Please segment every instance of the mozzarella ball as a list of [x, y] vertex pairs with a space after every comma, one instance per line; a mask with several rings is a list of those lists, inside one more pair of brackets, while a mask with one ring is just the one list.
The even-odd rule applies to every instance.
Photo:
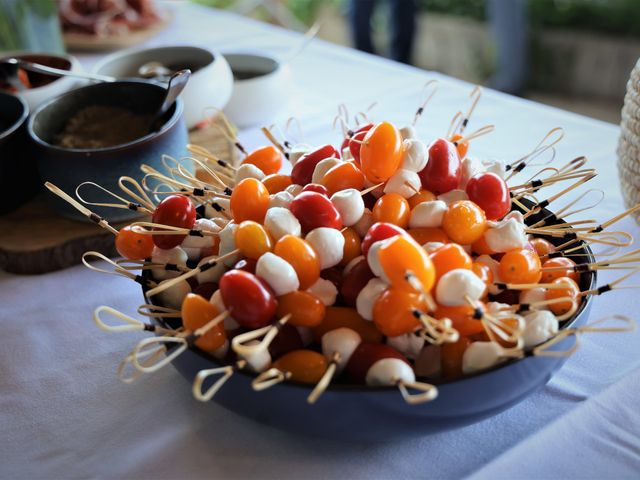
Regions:
[[316, 183], [319, 184], [325, 175], [330, 169], [339, 164], [343, 162], [339, 159], [331, 157], [320, 161], [315, 167], [314, 171], [312, 175], [312, 183]]
[[438, 200], [422, 202], [413, 208], [410, 215], [409, 228], [432, 227], [441, 227], [443, 216], [449, 208], [445, 202]]
[[[208, 267], [203, 271], [197, 274], [196, 277], [198, 283], [207, 283], [212, 282], [217, 284], [220, 278], [225, 272], [226, 268], [223, 262], [216, 262], [213, 267]], [[216, 260], [217, 256], [209, 256], [204, 258], [199, 261], [198, 266], [199, 267], [203, 265], [207, 262], [211, 260]]]
[[342, 149], [341, 156], [341, 157], [344, 161], [348, 161], [353, 160], [353, 156], [351, 152], [350, 147], [347, 145], [346, 147]]
[[448, 206], [456, 202], [470, 199], [464, 190], [455, 189], [440, 195], [436, 199], [445, 202]]
[[494, 314], [511, 311], [511, 305], [505, 303], [497, 302], [489, 302], [487, 303], [486, 304], [486, 311], [489, 313]]
[[[216, 290], [210, 299], [210, 303], [211, 303], [217, 308], [219, 312], [223, 312], [227, 310], [226, 306], [224, 304], [220, 290]], [[227, 315], [224, 320], [224, 327], [225, 331], [232, 331], [241, 327], [234, 318], [229, 315]]]
[[277, 296], [281, 296], [299, 289], [299, 281], [295, 269], [284, 259], [268, 251], [258, 259], [256, 266], [256, 275], [267, 282]]
[[289, 153], [289, 161], [293, 167], [303, 155], [311, 150], [312, 148], [309, 144], [299, 143], [294, 145], [291, 149]]
[[235, 178], [236, 184], [243, 180], [247, 178], [253, 178], [258, 180], [262, 180], [265, 176], [264, 172], [256, 166], [248, 163], [240, 165], [236, 171]]
[[[524, 304], [531, 304], [544, 301], [546, 300], [546, 289], [542, 288], [533, 288], [531, 289], [526, 289], [521, 291], [519, 295], [519, 303]], [[548, 310], [550, 306], [546, 305], [535, 306], [537, 310]]]
[[[152, 263], [156, 263], [164, 265], [175, 265], [185, 267], [188, 259], [187, 253], [181, 247], [175, 247], [171, 249], [161, 249], [155, 246], [152, 251], [151, 259]], [[183, 274], [181, 271], [167, 270], [163, 267], [153, 268], [151, 269], [154, 280], [159, 281], [177, 277]]]
[[[225, 255], [237, 249], [235, 242], [235, 235], [238, 225], [234, 222], [229, 222], [219, 233], [219, 256]], [[227, 267], [232, 267], [241, 258], [239, 253], [226, 258], [223, 262]]]
[[485, 171], [493, 173], [499, 176], [500, 178], [505, 179], [506, 177], [506, 171], [505, 166], [503, 162], [499, 160], [492, 159], [490, 160], [483, 160], [482, 163], [485, 169]]
[[425, 344], [425, 340], [419, 336], [412, 333], [407, 333], [405, 334], [393, 337], [387, 337], [386, 343], [410, 359], [416, 360], [419, 356]]
[[367, 256], [367, 260], [369, 267], [375, 276], [379, 277], [383, 280], [388, 283], [388, 278], [385, 273], [380, 263], [378, 256], [378, 250], [387, 243], [391, 239], [386, 239], [380, 241], [374, 242], [369, 249]]
[[356, 309], [359, 315], [366, 320], [373, 321], [373, 309], [376, 302], [389, 285], [385, 282], [378, 278], [372, 278], [358, 294], [356, 300]]
[[531, 348], [548, 340], [557, 334], [559, 329], [559, 322], [553, 313], [546, 311], [533, 311], [525, 315], [524, 314], [525, 326], [522, 336], [525, 348]]
[[516, 220], [518, 223], [525, 224], [525, 221], [524, 216], [521, 212], [514, 210], [505, 215], [502, 220], [503, 221], [507, 220], [512, 219]]
[[484, 237], [488, 247], [495, 252], [506, 252], [510, 250], [524, 248], [528, 241], [527, 235], [525, 231], [525, 225], [518, 222], [514, 217], [507, 220], [499, 222], [493, 227], [489, 227], [486, 231]]
[[320, 261], [320, 266], [323, 270], [337, 265], [342, 260], [345, 240], [340, 230], [326, 227], [319, 227], [309, 232], [305, 239], [317, 254]]
[[492, 367], [500, 363], [504, 360], [502, 347], [498, 344], [494, 342], [483, 342], [479, 341], [471, 344], [465, 351], [463, 355], [463, 364], [462, 369], [465, 374], [469, 374], [481, 371]]
[[428, 150], [426, 145], [421, 141], [414, 138], [410, 138], [403, 141], [403, 146], [404, 148], [402, 161], [399, 168], [415, 172], [419, 172], [424, 169], [428, 161]]
[[369, 369], [366, 376], [366, 384], [373, 386], [388, 386], [395, 385], [399, 382], [410, 384], [415, 382], [415, 375], [413, 369], [405, 362], [396, 358], [384, 358], [374, 363]]
[[417, 137], [416, 131], [414, 126], [412, 125], [408, 125], [403, 127], [402, 127], [399, 131], [403, 139], [413, 139]]
[[339, 213], [344, 226], [349, 227], [356, 224], [363, 216], [365, 209], [364, 201], [359, 191], [355, 189], [350, 188], [334, 193], [331, 197], [331, 202]]
[[484, 172], [485, 168], [480, 160], [476, 158], [467, 156], [462, 162], [461, 167], [461, 177], [459, 187], [461, 189], [466, 189], [467, 184], [470, 179], [477, 174]]
[[343, 277], [345, 276], [361, 261], [365, 259], [364, 255], [359, 255], [348, 262], [348, 263], [344, 268], [342, 272]]
[[425, 251], [429, 254], [434, 252], [436, 250], [445, 245], [444, 243], [440, 242], [427, 242], [426, 244], [422, 246]]
[[285, 191], [291, 194], [294, 198], [302, 191], [303, 187], [303, 186], [296, 184], [292, 184], [287, 187], [286, 187]]
[[322, 347], [322, 352], [328, 361], [333, 361], [335, 353], [339, 353], [339, 357], [336, 362], [336, 369], [337, 373], [342, 372], [354, 352], [362, 340], [359, 334], [353, 330], [348, 328], [342, 327], [328, 332], [324, 334], [321, 341]]
[[416, 172], [405, 169], [399, 169], [388, 179], [384, 186], [383, 193], [396, 193], [406, 199], [411, 197], [420, 191], [421, 187], [421, 182], [420, 178]]
[[[268, 369], [272, 363], [272, 359], [270, 354], [268, 348], [264, 348], [248, 355], [238, 354], [238, 357], [247, 361], [248, 367], [251, 371], [258, 373], [262, 372]], [[252, 340], [244, 344], [248, 346], [253, 346], [259, 344], [259, 340]]]
[[[161, 305], [181, 311], [182, 303], [187, 294], [192, 292], [190, 284], [185, 279], [163, 291], [157, 295]], [[161, 285], [171, 280], [164, 280], [158, 284]]]
[[473, 301], [479, 300], [483, 295], [485, 288], [484, 282], [470, 270], [464, 269], [453, 269], [443, 275], [438, 282], [436, 289], [436, 298], [438, 303], [445, 306], [463, 306], [469, 304], [465, 298], [467, 296]]
[[[187, 253], [189, 260], [197, 260], [205, 256], [213, 255], [213, 248], [215, 237], [211, 235], [200, 236], [192, 235], [187, 235], [181, 244], [181, 248]], [[218, 233], [221, 229], [216, 223], [209, 219], [201, 218], [196, 221], [192, 230], [214, 233]]]
[[484, 254], [476, 257], [475, 261], [483, 264], [489, 267], [492, 273], [494, 284], [489, 285], [489, 293], [492, 295], [497, 295], [504, 290], [499, 288], [494, 283], [501, 283], [502, 281], [499, 274], [499, 262], [489, 255]]
[[215, 197], [205, 203], [205, 217], [208, 219], [218, 223], [218, 219], [223, 220], [226, 222], [229, 220], [227, 215], [230, 211], [230, 200], [226, 198]]
[[313, 285], [306, 290], [309, 294], [310, 293], [319, 299], [326, 306], [331, 306], [335, 304], [338, 293], [337, 289], [333, 282], [330, 281], [323, 278], [319, 278]]
[[363, 239], [371, 226], [374, 222], [372, 213], [370, 209], [366, 208], [365, 207], [362, 217], [352, 226], [358, 235]]
[[437, 345], [428, 345], [423, 348], [415, 362], [415, 372], [418, 377], [423, 377], [433, 379], [437, 379], [441, 377], [441, 347]]
[[287, 208], [279, 207], [268, 208], [263, 225], [275, 241], [288, 234], [300, 237], [302, 232], [301, 230], [301, 226], [298, 220]]
[[285, 190], [269, 196], [269, 209], [276, 207], [279, 207], [289, 209], [291, 203], [294, 199], [294, 196], [289, 192]]

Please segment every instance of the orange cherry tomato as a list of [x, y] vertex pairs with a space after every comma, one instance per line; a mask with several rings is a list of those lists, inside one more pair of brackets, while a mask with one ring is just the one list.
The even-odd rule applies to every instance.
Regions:
[[556, 251], [556, 247], [552, 243], [545, 239], [541, 238], [535, 238], [529, 241], [540, 258]]
[[360, 162], [362, 171], [368, 180], [373, 183], [377, 183], [384, 182], [396, 172], [402, 160], [403, 150], [402, 137], [398, 129], [392, 124], [388, 122], [381, 122], [370, 129], [364, 137], [360, 150]]
[[269, 175], [277, 173], [280, 169], [282, 165], [282, 154], [276, 147], [269, 145], [267, 146], [260, 147], [250, 153], [242, 162], [242, 164], [252, 164], [262, 170], [265, 175]]
[[412, 210], [419, 204], [425, 202], [432, 201], [436, 200], [436, 196], [431, 192], [423, 189], [408, 199], [409, 205]]
[[278, 298], [278, 305], [276, 313], [277, 317], [281, 318], [289, 314], [292, 316], [287, 323], [294, 326], [309, 327], [314, 327], [320, 324], [324, 318], [325, 314], [325, 305], [316, 297], [310, 293], [303, 291], [295, 291], [279, 297]]
[[466, 337], [461, 336], [457, 342], [453, 343], [444, 343], [441, 347], [441, 364], [443, 377], [447, 379], [455, 379], [463, 376], [462, 364], [464, 352], [472, 342]]
[[477, 262], [473, 262], [471, 269], [481, 280], [485, 283], [486, 287], [484, 295], [488, 294], [489, 287], [493, 284], [494, 280], [493, 272], [489, 266], [483, 263]]
[[472, 251], [480, 255], [486, 254], [489, 255], [496, 254], [488, 245], [485, 238], [485, 235], [483, 235], [478, 239], [472, 243]]
[[233, 190], [231, 197], [230, 203], [233, 219], [238, 224], [245, 220], [252, 220], [262, 224], [269, 205], [269, 192], [262, 182], [254, 178], [246, 178], [239, 182]]
[[144, 230], [140, 227], [127, 226], [119, 230], [115, 240], [115, 246], [119, 254], [128, 259], [135, 260], [143, 260], [151, 257], [154, 246], [153, 236], [139, 232]]
[[499, 262], [498, 272], [501, 279], [506, 283], [523, 284], [538, 283], [542, 276], [540, 259], [534, 251], [525, 248], [513, 250], [506, 252]]
[[468, 151], [469, 146], [469, 142], [455, 143], [458, 141], [462, 139], [462, 135], [458, 134], [456, 134], [451, 137], [450, 141], [455, 144], [461, 161], [464, 160], [465, 157]]
[[345, 266], [352, 260], [362, 254], [361, 244], [361, 240], [355, 229], [348, 227], [342, 230], [342, 234], [345, 241], [343, 249], [343, 258], [339, 265]]
[[394, 288], [389, 288], [378, 298], [374, 305], [373, 312], [373, 320], [378, 329], [386, 336], [392, 337], [412, 332], [418, 329], [422, 323], [414, 316], [413, 311], [418, 310], [422, 312], [426, 312], [426, 307], [418, 294], [412, 293]]
[[419, 227], [417, 228], [408, 229], [407, 231], [418, 244], [423, 245], [431, 242], [448, 243], [450, 242], [449, 238], [440, 227]]
[[[181, 312], [184, 329], [194, 332], [205, 325], [221, 313], [214, 305], [200, 295], [189, 293], [183, 300]], [[195, 345], [203, 351], [210, 352], [220, 347], [225, 343], [226, 337], [224, 326], [224, 322], [221, 322], [210, 329], [204, 334], [195, 340]]]
[[[579, 274], [573, 269], [576, 267], [576, 263], [571, 259], [564, 257], [557, 257], [546, 260], [542, 265], [543, 271], [541, 281], [545, 283], [550, 283], [558, 278], [564, 277], [568, 277], [577, 283], [579, 280]], [[543, 270], [547, 268], [563, 268], [556, 270]]]
[[472, 269], [472, 262], [471, 258], [460, 245], [453, 243], [449, 243], [438, 248], [429, 254], [435, 268], [436, 282], [446, 273], [451, 270], [458, 269]]
[[411, 211], [408, 201], [397, 193], [389, 193], [382, 196], [375, 202], [372, 213], [374, 222], [384, 222], [393, 224], [405, 229], [408, 225]]
[[262, 182], [267, 189], [269, 194], [273, 194], [278, 193], [284, 190], [293, 183], [290, 175], [274, 173], [274, 174], [269, 175], [262, 179]]
[[332, 307], [326, 307], [325, 317], [320, 325], [312, 328], [315, 340], [319, 342], [324, 334], [329, 331], [344, 327], [349, 328], [357, 332], [365, 343], [379, 343], [383, 340], [383, 335], [376, 327], [373, 322], [368, 321], [361, 317], [355, 309], [347, 307]]
[[314, 351], [301, 349], [292, 351], [287, 353], [275, 361], [272, 366], [283, 372], [289, 373], [292, 381], [309, 384], [315, 384], [319, 382], [328, 367], [328, 363], [324, 355]]
[[410, 271], [417, 278], [425, 292], [429, 292], [433, 288], [435, 281], [435, 269], [431, 260], [424, 249], [411, 238], [405, 235], [399, 235], [392, 238], [378, 250], [378, 256], [380, 264], [392, 286], [400, 290], [412, 293], [416, 292], [412, 285], [407, 281], [407, 275]]
[[484, 332], [484, 328], [480, 320], [473, 318], [474, 312], [474, 308], [468, 305], [458, 306], [446, 306], [438, 305], [435, 311], [430, 314], [437, 319], [449, 318], [452, 322], [454, 327], [459, 333], [463, 337], [475, 335]]
[[484, 233], [487, 227], [487, 222], [483, 210], [471, 201], [464, 200], [453, 203], [444, 214], [442, 228], [452, 241], [461, 244], [466, 245], [471, 244], [478, 240]]
[[326, 172], [320, 182], [328, 191], [329, 196], [334, 194], [336, 192], [351, 188], [361, 191], [364, 188], [365, 180], [364, 174], [362, 172], [354, 162], [343, 162], [337, 165], [336, 165]]
[[572, 308], [574, 301], [577, 307], [581, 302], [580, 289], [575, 281], [568, 277], [559, 277], [550, 283], [564, 286], [564, 288], [549, 288], [546, 292], [546, 300], [553, 300], [567, 297], [571, 300], [549, 304], [548, 307], [555, 315], [560, 316], [569, 312]]
[[320, 275], [320, 263], [318, 255], [315, 251], [304, 239], [291, 235], [285, 235], [276, 242], [274, 249], [274, 253], [290, 263], [296, 272], [300, 283], [300, 290], [305, 290], [313, 285], [318, 279]]
[[237, 228], [235, 234], [235, 240], [236, 246], [240, 251], [242, 255], [248, 258], [258, 260], [265, 252], [270, 252], [273, 248], [273, 241], [271, 237], [264, 227], [260, 224], [251, 220], [247, 220], [240, 223]]

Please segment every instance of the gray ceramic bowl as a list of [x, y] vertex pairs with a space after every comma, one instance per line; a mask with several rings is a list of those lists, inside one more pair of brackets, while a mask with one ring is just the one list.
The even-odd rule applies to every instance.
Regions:
[[[143, 177], [140, 167], [144, 163], [162, 171], [162, 154], [177, 158], [185, 157], [188, 134], [182, 115], [182, 101], [178, 100], [165, 116], [160, 129], [128, 143], [107, 148], [85, 149], [64, 148], [55, 145], [55, 140], [71, 117], [84, 107], [98, 105], [123, 107], [139, 114], [152, 114], [162, 101], [165, 87], [150, 82], [131, 80], [90, 85], [61, 95], [40, 106], [32, 115], [28, 124], [28, 132], [37, 149], [37, 165], [42, 181], [50, 181], [72, 195], [79, 183], [92, 180], [110, 191], [120, 192], [117, 183], [120, 176], [130, 176], [139, 180]], [[111, 221], [123, 221], [140, 216], [136, 212], [122, 209], [89, 207], [96, 213]], [[50, 199], [53, 208], [66, 217], [86, 220], [83, 216], [65, 202], [52, 195]], [[91, 201], [114, 201], [107, 196], [97, 195], [91, 197]]]

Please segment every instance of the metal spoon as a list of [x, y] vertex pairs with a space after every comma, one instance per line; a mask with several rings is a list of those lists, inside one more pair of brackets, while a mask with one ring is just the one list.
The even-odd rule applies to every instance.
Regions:
[[169, 80], [164, 99], [159, 109], [154, 116], [149, 128], [150, 132], [153, 132], [160, 128], [162, 118], [175, 102], [178, 97], [185, 87], [191, 75], [191, 71], [188, 68], [174, 73]]
[[[57, 76], [65, 76], [99, 81], [104, 82], [113, 82], [117, 80], [115, 77], [93, 74], [74, 72], [67, 70], [55, 68], [14, 58], [0, 60], [0, 74], [6, 82], [20, 90], [24, 90], [24, 86], [20, 81], [18, 77], [18, 69], [20, 68], [38, 73], [47, 74]], [[19, 83], [22, 87], [18, 86]]]

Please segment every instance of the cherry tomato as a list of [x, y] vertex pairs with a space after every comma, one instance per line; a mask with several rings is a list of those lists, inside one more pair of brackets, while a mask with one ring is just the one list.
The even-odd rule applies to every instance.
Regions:
[[303, 232], [308, 232], [316, 228], [323, 227], [338, 229], [342, 228], [342, 221], [339, 213], [328, 197], [315, 192], [302, 192], [290, 203], [290, 212], [297, 218], [301, 225]]
[[373, 313], [373, 320], [379, 330], [386, 336], [394, 337], [400, 335], [413, 332], [419, 328], [421, 324], [419, 320], [414, 316], [413, 310], [426, 311], [426, 307], [421, 299], [419, 295], [394, 288], [389, 288], [383, 292], [374, 304]]
[[364, 130], [366, 131], [361, 131], [356, 133], [349, 139], [348, 146], [352, 156], [357, 164], [360, 164], [360, 152], [361, 146], [368, 131], [369, 130]]
[[556, 279], [562, 277], [568, 277], [577, 283], [579, 280], [579, 274], [573, 269], [576, 267], [576, 263], [570, 259], [565, 257], [556, 257], [545, 261], [542, 265], [543, 268], [550, 268], [565, 267], [561, 270], [547, 270], [542, 272], [541, 282], [550, 283]]
[[276, 242], [274, 249], [274, 253], [288, 262], [295, 270], [300, 283], [300, 290], [305, 290], [310, 287], [317, 281], [320, 276], [320, 263], [318, 255], [315, 251], [304, 239], [291, 235], [285, 235]]
[[452, 322], [454, 327], [459, 333], [463, 337], [474, 335], [484, 332], [484, 328], [480, 320], [473, 318], [474, 312], [474, 308], [468, 305], [458, 306], [446, 306], [438, 305], [436, 309], [432, 314], [433, 318], [440, 319], [449, 318]]
[[441, 228], [437, 227], [421, 227], [417, 228], [414, 228], [407, 230], [407, 233], [412, 236], [417, 243], [424, 245], [430, 242], [449, 243], [450, 241], [448, 236], [444, 232]]
[[454, 145], [450, 142], [444, 139], [438, 139], [432, 143], [429, 149], [429, 160], [425, 168], [419, 172], [423, 188], [437, 194], [445, 193], [458, 187], [461, 176], [461, 164], [459, 155]]
[[556, 247], [552, 243], [545, 239], [541, 238], [534, 238], [529, 241], [540, 258], [541, 257], [546, 256], [556, 251]]
[[331, 145], [324, 145], [310, 152], [305, 153], [295, 164], [292, 169], [291, 176], [293, 183], [304, 186], [310, 183], [316, 166], [319, 162], [327, 158], [340, 158], [340, 153]]
[[347, 227], [341, 231], [345, 241], [343, 249], [343, 258], [340, 263], [339, 266], [345, 266], [352, 260], [358, 256], [362, 254], [361, 247], [361, 240], [359, 236], [355, 230], [351, 227]]
[[344, 307], [326, 307], [325, 317], [320, 325], [311, 329], [317, 342], [320, 342], [323, 335], [329, 331], [344, 327], [349, 328], [357, 332], [361, 337], [363, 342], [374, 343], [380, 343], [383, 337], [372, 322], [366, 320], [359, 315], [355, 309]]
[[443, 216], [442, 228], [452, 241], [464, 245], [468, 245], [473, 243], [479, 239], [484, 233], [487, 227], [487, 223], [484, 211], [473, 202], [463, 200], [451, 204]]
[[485, 254], [492, 255], [496, 253], [489, 247], [486, 241], [485, 234], [478, 238], [475, 242], [472, 243], [472, 251], [477, 254], [481, 255]]
[[384, 182], [394, 174], [399, 167], [402, 160], [403, 150], [402, 137], [399, 131], [395, 126], [388, 122], [381, 122], [370, 129], [365, 136], [360, 149], [360, 161], [362, 171], [368, 180], [373, 183], [377, 183]]
[[193, 291], [194, 294], [199, 295], [208, 300], [209, 300], [218, 288], [217, 284], [213, 282], [206, 282], [198, 285]]
[[379, 241], [399, 235], [404, 235], [407, 233], [401, 228], [391, 223], [379, 222], [373, 224], [369, 229], [362, 242], [362, 251], [365, 256], [366, 257], [372, 244]]
[[119, 230], [115, 240], [115, 246], [119, 254], [126, 258], [133, 260], [144, 260], [151, 257], [154, 246], [153, 236], [148, 234], [139, 233], [144, 230], [140, 227], [127, 226]]
[[356, 307], [356, 300], [358, 295], [368, 282], [375, 277], [375, 276], [369, 267], [367, 260], [364, 258], [357, 263], [344, 275], [341, 283], [340, 294], [345, 304], [352, 307]]
[[354, 162], [343, 162], [333, 167], [328, 171], [325, 174], [320, 183], [326, 188], [330, 196], [339, 191], [351, 188], [358, 190], [364, 189], [365, 179], [363, 174]]
[[392, 286], [397, 289], [412, 293], [416, 292], [412, 285], [407, 279], [407, 275], [410, 271], [417, 278], [421, 285], [423, 291], [428, 292], [431, 290], [435, 282], [435, 269], [431, 260], [424, 249], [410, 237], [405, 235], [401, 235], [388, 240], [378, 251], [379, 262]]
[[242, 259], [237, 262], [234, 266], [233, 268], [236, 269], [245, 271], [252, 274], [256, 274], [255, 273], [257, 261], [258, 260], [246, 258], [248, 259]]
[[506, 252], [499, 262], [499, 276], [504, 282], [509, 283], [521, 284], [538, 283], [542, 276], [540, 259], [534, 251], [527, 249], [517, 249]]
[[248, 258], [256, 260], [260, 258], [263, 254], [272, 250], [273, 246], [273, 241], [271, 237], [264, 227], [260, 224], [251, 220], [247, 220], [240, 223], [237, 228], [235, 234], [235, 243], [241, 254]]
[[489, 287], [493, 284], [494, 280], [493, 272], [489, 266], [483, 263], [477, 262], [473, 262], [471, 269], [485, 284], [487, 286], [485, 290], [484, 295], [488, 294]]
[[266, 212], [269, 206], [269, 193], [263, 183], [254, 178], [245, 178], [236, 185], [232, 193], [230, 203], [232, 213], [234, 221], [238, 224], [245, 220], [252, 220], [259, 223], [263, 223]]
[[[575, 281], [568, 277], [561, 277], [551, 281], [552, 284], [565, 286], [565, 288], [549, 288], [546, 292], [546, 299], [550, 300], [568, 297], [579, 306], [581, 302], [580, 289]], [[573, 305], [572, 301], [568, 300], [567, 301], [549, 304], [548, 307], [555, 315], [560, 316], [569, 312]]]
[[469, 146], [469, 142], [463, 142], [457, 143], [464, 137], [460, 134], [456, 134], [451, 137], [450, 141], [455, 145], [460, 159], [464, 160], [468, 151]]
[[470, 257], [460, 245], [453, 243], [449, 243], [438, 248], [429, 254], [435, 268], [436, 282], [446, 273], [455, 269], [472, 269], [472, 261]]
[[353, 353], [346, 367], [346, 371], [349, 377], [354, 382], [364, 384], [368, 370], [378, 361], [387, 358], [393, 358], [401, 360], [410, 365], [406, 358], [396, 350], [387, 345], [366, 343], [363, 338], [363, 343], [360, 344]]
[[425, 202], [432, 201], [436, 200], [436, 196], [431, 192], [427, 190], [421, 190], [409, 198], [408, 200], [410, 208], [413, 209], [419, 204]]
[[490, 172], [484, 172], [474, 175], [468, 182], [466, 188], [466, 192], [470, 200], [475, 203], [484, 210], [487, 219], [492, 220], [497, 220], [501, 218], [509, 212], [511, 208], [511, 200], [508, 186], [504, 180], [494, 173]]
[[268, 325], [272, 321], [277, 309], [277, 301], [271, 289], [266, 284], [253, 274], [240, 270], [229, 270], [220, 278], [219, 287], [224, 304], [233, 318], [242, 326], [246, 328], [255, 329]]
[[282, 166], [282, 154], [276, 147], [269, 145], [258, 148], [250, 153], [242, 162], [242, 164], [252, 164], [259, 168], [266, 175], [276, 174]]
[[405, 229], [408, 225], [411, 212], [408, 201], [397, 193], [387, 193], [378, 199], [375, 204], [372, 212], [373, 214], [373, 220], [376, 222], [382, 222], [391, 223]]
[[467, 337], [461, 336], [457, 342], [453, 343], [444, 343], [441, 347], [441, 364], [443, 377], [447, 379], [455, 379], [463, 376], [462, 366], [463, 356], [471, 342]]
[[319, 325], [325, 317], [325, 305], [316, 297], [310, 293], [303, 291], [295, 291], [279, 297], [278, 298], [278, 307], [276, 313], [279, 319], [288, 314], [292, 315], [288, 323], [294, 326], [309, 327], [314, 327]]
[[291, 176], [284, 174], [275, 173], [270, 175], [269, 175], [262, 179], [262, 183], [271, 195], [282, 191], [292, 184]]
[[[162, 200], [157, 206], [152, 216], [152, 222], [154, 223], [176, 227], [190, 229], [194, 226], [196, 219], [196, 210], [193, 204], [189, 198], [183, 195], [170, 195]], [[181, 244], [186, 235], [152, 235], [154, 244], [158, 247], [164, 249], [171, 249]]]
[[328, 197], [329, 193], [326, 187], [320, 184], [314, 183], [310, 183], [306, 185], [302, 188], [301, 192], [304, 192], [309, 191], [318, 193]]
[[280, 329], [277, 334], [269, 345], [268, 349], [272, 358], [278, 358], [291, 351], [303, 349], [304, 347], [303, 341], [297, 328], [289, 324], [285, 324]]
[[289, 373], [292, 381], [309, 384], [315, 384], [319, 382], [328, 367], [328, 363], [325, 357], [320, 353], [314, 351], [301, 349], [292, 351], [287, 353], [275, 361], [272, 366], [283, 372]]
[[[181, 314], [184, 328], [189, 331], [193, 332], [202, 327], [221, 313], [215, 306], [206, 299], [199, 295], [188, 293], [182, 302]], [[220, 322], [219, 324], [213, 327], [195, 341], [195, 345], [203, 351], [210, 352], [220, 347], [225, 343], [226, 337], [224, 326], [224, 322]]]

